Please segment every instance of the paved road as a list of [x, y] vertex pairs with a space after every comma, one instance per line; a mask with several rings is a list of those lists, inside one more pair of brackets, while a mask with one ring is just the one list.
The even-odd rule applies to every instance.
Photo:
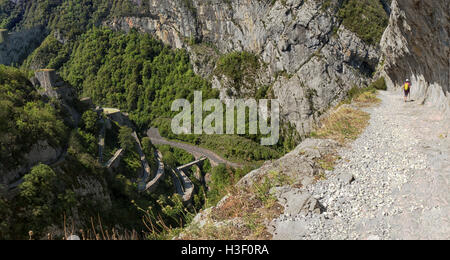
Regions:
[[99, 163], [102, 164], [103, 162], [103, 153], [105, 145], [105, 133], [106, 129], [105, 128], [105, 124], [106, 124], [104, 119], [101, 119], [100, 122], [102, 126], [99, 135], [99, 140], [98, 144], [99, 148]]
[[109, 168], [110, 168], [115, 161], [121, 156], [124, 151], [122, 148], [118, 150], [117, 150], [113, 156], [114, 157], [110, 158], [106, 164], [104, 164], [104, 167]]
[[180, 180], [179, 176], [175, 170], [171, 169], [172, 173], [171, 177], [172, 177], [173, 182], [177, 193], [184, 197], [184, 190], [185, 190]]
[[146, 183], [145, 188], [146, 191], [153, 192], [157, 187], [164, 174], [165, 170], [163, 161], [162, 157], [162, 153], [160, 151], [156, 151], [156, 156], [158, 167], [157, 171], [155, 176], [150, 182]]
[[183, 187], [183, 192], [179, 194], [182, 196], [184, 202], [190, 202], [193, 196], [193, 194], [195, 187], [191, 180], [189, 178], [183, 170], [179, 171], [180, 170], [174, 170], [174, 172], [178, 173], [178, 176], [180, 176], [181, 183]]
[[242, 165], [235, 163], [229, 161], [224, 159], [213, 152], [207, 149], [192, 145], [189, 144], [172, 141], [167, 140], [160, 136], [158, 129], [152, 128], [148, 130], [147, 134], [150, 139], [154, 145], [169, 145], [178, 148], [182, 149], [193, 155], [197, 159], [204, 157], [208, 158], [213, 166], [216, 166], [222, 163], [231, 166], [235, 168], [241, 168]]
[[138, 153], [140, 157], [142, 168], [142, 175], [140, 178], [138, 186], [139, 186], [139, 190], [141, 191], [145, 190], [146, 186], [146, 184], [148, 181], [151, 175], [151, 170], [147, 160], [145, 154], [143, 153], [142, 146], [136, 132], [133, 132], [132, 135], [135, 140]]

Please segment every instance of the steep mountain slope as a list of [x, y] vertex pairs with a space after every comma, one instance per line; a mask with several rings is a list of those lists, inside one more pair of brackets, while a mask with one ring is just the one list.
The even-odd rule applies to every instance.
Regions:
[[[148, 138], [143, 138], [141, 142], [131, 129], [118, 126], [117, 123], [107, 120], [90, 105], [77, 99], [72, 87], [60, 79], [54, 70], [39, 70], [29, 81], [25, 73], [16, 68], [0, 65], [0, 120], [1, 124], [0, 131], [0, 239], [24, 239], [30, 229], [35, 239], [58, 239], [67, 237], [66, 227], [70, 225], [77, 230], [90, 230], [83, 234], [86, 238], [95, 238], [97, 229], [106, 228], [117, 237], [126, 235], [128, 231], [145, 229], [142, 217], [141, 207], [148, 209], [147, 213], [162, 217], [167, 224], [177, 225], [183, 217], [180, 212], [185, 210], [182, 204], [173, 193], [173, 186], [169, 177], [159, 181], [159, 185], [154, 186], [151, 193], [139, 192], [137, 178], [144, 167], [148, 170], [155, 162], [155, 149]], [[107, 130], [102, 139], [106, 139], [103, 153], [109, 160], [120, 147], [124, 151], [117, 166], [110, 167], [99, 159], [99, 146], [97, 137], [102, 127]], [[172, 156], [171, 162], [174, 166], [188, 163], [193, 160], [189, 154], [178, 152], [176, 157], [168, 150], [166, 157]], [[176, 204], [178, 209], [166, 213], [161, 210], [167, 206], [171, 207]], [[194, 195], [196, 206], [201, 207], [201, 199]], [[133, 238], [142, 237], [134, 233]], [[134, 144], [139, 142], [139, 150]]]
[[[4, 8], [9, 10], [2, 23], [12, 32], [39, 26], [45, 27], [45, 36], [50, 32], [62, 45], [52, 41], [59, 54], [49, 61], [45, 51], [27, 61], [28, 68], [37, 69], [36, 65], [50, 65], [58, 69], [68, 58], [72, 47], [71, 42], [89, 26], [102, 24], [119, 30], [128, 31], [133, 28], [149, 33], [175, 48], [185, 48], [189, 51], [195, 72], [210, 80], [215, 88], [220, 90], [221, 98], [258, 95], [263, 97], [273, 96], [281, 100], [284, 126], [284, 135], [291, 135], [289, 124], [301, 135], [306, 135], [322, 113], [345, 97], [348, 90], [355, 85], [360, 86], [369, 84], [380, 58], [380, 49], [376, 46], [387, 23], [387, 15], [384, 9], [386, 1], [325, 0], [321, 1], [308, 1], [292, 0], [286, 1], [252, 0], [246, 1], [198, 0], [176, 1], [83, 1], [79, 3], [72, 1], [55, 1], [49, 2], [37, 1], [19, 1], [12, 7]], [[222, 70], [217, 69], [222, 57], [233, 52], [248, 52], [255, 56], [259, 64], [255, 69], [245, 70], [243, 77], [237, 78]], [[225, 62], [225, 68], [233, 65]], [[55, 16], [56, 12], [64, 15]], [[20, 62], [20, 58], [13, 59]]]
[[19, 177], [21, 173], [28, 170], [27, 167], [32, 166], [38, 162], [44, 162], [56, 160], [62, 154], [62, 147], [68, 136], [68, 128], [65, 126], [61, 110], [56, 102], [52, 103], [41, 97], [31, 83], [19, 70], [1, 65], [0, 66], [0, 97], [1, 111], [0, 120], [1, 124], [0, 135], [0, 147], [1, 151], [0, 162], [0, 184], [8, 183]]
[[[374, 108], [366, 109], [372, 116], [369, 126], [351, 147], [340, 148], [338, 155], [332, 153], [336, 143], [325, 140], [307, 139], [291, 152], [274, 162], [269, 162], [246, 176], [236, 185], [239, 190], [249, 190], [258, 198], [263, 190], [267, 193], [262, 202], [276, 196], [284, 213], [277, 215], [270, 225], [267, 221], [262, 225], [268, 227], [275, 239], [448, 239], [450, 232], [448, 225], [449, 208], [445, 198], [449, 196], [448, 188], [444, 187], [449, 178], [449, 114], [448, 109], [449, 87], [448, 4], [444, 1], [409, 1], [393, 0], [390, 7], [383, 1], [386, 12], [390, 13], [390, 21], [381, 41], [383, 56], [378, 73], [384, 75], [391, 91], [380, 95], [383, 104]], [[240, 194], [233, 191], [216, 206], [207, 210], [197, 216], [194, 223], [183, 238], [211, 237], [221, 239], [214, 234], [219, 230], [225, 236], [230, 235], [234, 239], [245, 238], [248, 233], [233, 233], [229, 227], [237, 227], [242, 230], [246, 222], [242, 222], [241, 216], [250, 217], [253, 211], [240, 214], [233, 211], [236, 205], [239, 209], [250, 206], [236, 199]], [[398, 88], [409, 77], [414, 83], [413, 102], [405, 104], [401, 98], [402, 93]], [[277, 189], [263, 181], [258, 190], [251, 190], [261, 180], [267, 178]], [[324, 174], [315, 170], [316, 164], [323, 164], [327, 169]], [[280, 174], [294, 177], [294, 184], [284, 181]], [[336, 160], [337, 165], [330, 164], [329, 159]], [[434, 108], [424, 107], [423, 103], [435, 106]], [[273, 211], [273, 202], [266, 205]], [[234, 213], [227, 215], [219, 212]], [[319, 181], [313, 181], [314, 175]]]
[[[149, 12], [153, 15], [114, 18], [103, 23], [113, 28], [127, 31], [133, 28], [155, 35], [165, 43], [177, 48], [185, 47], [192, 53], [193, 61], [197, 72], [212, 80], [213, 87], [221, 90], [221, 99], [230, 96], [253, 96], [262, 86], [269, 86], [268, 92], [280, 99], [283, 120], [292, 124], [301, 135], [307, 134], [316, 120], [325, 110], [342, 99], [351, 87], [368, 84], [377, 67], [380, 55], [377, 43], [387, 22], [387, 16], [380, 1], [261, 1], [257, 0], [241, 1], [202, 1], [198, 0], [186, 1], [156, 1], [150, 1]], [[215, 51], [219, 52], [212, 57], [236, 51], [244, 51], [254, 53], [262, 64], [248, 79], [238, 82], [238, 87], [228, 75], [214, 69], [216, 62], [207, 62], [204, 57]], [[358, 31], [362, 38], [340, 25], [344, 20], [353, 30], [351, 20], [364, 22], [367, 28], [372, 28], [375, 32]], [[368, 11], [368, 14], [377, 14], [369, 20], [362, 12], [363, 6], [368, 3], [376, 12]], [[204, 48], [196, 48], [196, 42]], [[367, 39], [370, 43], [364, 42], [361, 38]], [[376, 26], [382, 27], [377, 32]]]
[[[103, 214], [111, 209], [111, 202], [103, 170], [94, 163], [95, 159], [90, 156], [87, 151], [89, 144], [82, 139], [89, 134], [78, 131], [73, 131], [73, 121], [68, 106], [76, 103], [69, 104], [59, 95], [66, 89], [62, 86], [52, 90], [47, 86], [38, 86], [39, 81], [33, 83], [28, 80], [25, 74], [17, 69], [0, 65], [0, 102], [2, 112], [0, 118], [2, 125], [0, 133], [0, 195], [1, 205], [0, 238], [23, 238], [29, 230], [33, 230], [37, 236], [43, 236], [44, 231], [51, 232], [56, 235], [61, 235], [62, 226], [61, 217], [66, 215], [77, 225], [88, 220], [86, 216], [91, 216], [95, 212]], [[73, 145], [78, 142], [85, 142], [82, 149]], [[78, 113], [73, 108], [72, 113]]]
[[[165, 137], [178, 138], [198, 145], [206, 143], [226, 154], [250, 161], [278, 158], [280, 153], [289, 151], [304, 137], [308, 136], [327, 110], [382, 75], [391, 89], [400, 86], [407, 77], [413, 80], [412, 96], [417, 102], [437, 105], [444, 117], [449, 116], [449, 7], [445, 0], [430, 1], [384, 0], [186, 0], [167, 1], [155, 0], [142, 1], [138, 0], [0, 0], [0, 64], [19, 66], [25, 70], [52, 68], [60, 71], [63, 78], [75, 87], [78, 93], [92, 97], [96, 104], [116, 106], [129, 112], [132, 120], [145, 130], [151, 124], [159, 127]], [[89, 115], [82, 120], [79, 129], [66, 122], [65, 127], [71, 129], [70, 138], [61, 125], [62, 119], [57, 112], [62, 106], [39, 96], [24, 75], [16, 78], [18, 71], [9, 74], [9, 68], [0, 67], [7, 74], [0, 74], [1, 122], [8, 122], [1, 129], [0, 181], [7, 185], [29, 171], [26, 191], [11, 208], [0, 197], [0, 212], [6, 216], [0, 223], [0, 231], [22, 237], [27, 226], [7, 230], [14, 217], [14, 209], [21, 209], [21, 222], [31, 221], [41, 235], [66, 212], [76, 219], [83, 219], [86, 224], [99, 208], [112, 227], [116, 220], [129, 229], [142, 226], [140, 207], [154, 206], [158, 213], [167, 205], [176, 209], [163, 216], [177, 226], [179, 213], [185, 214], [182, 205], [169, 199], [165, 191], [142, 197], [136, 194], [132, 179], [140, 162], [128, 152], [118, 175], [112, 179], [96, 162], [98, 129], [86, 125], [96, 125], [96, 117], [88, 124]], [[202, 89], [205, 97], [236, 98], [245, 97], [278, 98], [281, 104], [282, 138], [278, 147], [261, 149], [257, 144], [258, 137], [228, 136], [229, 139], [213, 136], [209, 139], [193, 136], [174, 137], [169, 131], [170, 103], [175, 98], [191, 98], [193, 89]], [[319, 165], [310, 158], [302, 166], [296, 159], [307, 156], [301, 149], [307, 147], [313, 158], [322, 147], [310, 147], [303, 143], [279, 161], [289, 161], [288, 170], [297, 178], [298, 168], [306, 169], [310, 183], [319, 173], [311, 165]], [[216, 170], [213, 202], [218, 200], [226, 186], [242, 176], [242, 172], [224, 168]], [[62, 183], [50, 182], [51, 188], [38, 186], [39, 180], [47, 177], [52, 181], [55, 174], [63, 177]], [[35, 155], [49, 154], [51, 158], [33, 157], [25, 164], [20, 160], [30, 152]], [[50, 219], [44, 200], [51, 200], [56, 210]], [[32, 201], [36, 189], [46, 189], [44, 196]], [[306, 199], [312, 210], [320, 211], [317, 201]], [[184, 160], [174, 156], [175, 152], [167, 156], [173, 165]], [[205, 202], [198, 196], [196, 208]], [[25, 167], [18, 172], [8, 171], [20, 166]], [[39, 162], [49, 163], [51, 167], [39, 166]], [[118, 147], [106, 147], [110, 154]], [[139, 199], [139, 206], [129, 204]], [[42, 152], [45, 147], [53, 151]], [[325, 142], [326, 148], [334, 146]]]

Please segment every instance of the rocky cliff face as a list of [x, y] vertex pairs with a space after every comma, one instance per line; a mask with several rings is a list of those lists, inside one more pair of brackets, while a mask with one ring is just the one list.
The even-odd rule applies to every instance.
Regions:
[[[274, 96], [280, 99], [282, 119], [293, 124], [300, 134], [307, 134], [311, 129], [312, 125], [326, 109], [340, 101], [351, 87], [367, 84], [375, 71], [380, 57], [380, 50], [363, 42], [354, 34], [341, 26], [336, 12], [343, 1], [308, 1], [298, 0], [276, 1], [246, 0], [232, 1], [212, 0], [166, 1], [150, 0], [149, 10], [151, 15], [117, 18], [104, 23], [110, 27], [126, 31], [132, 28], [155, 35], [165, 43], [177, 48], [186, 48], [191, 52], [192, 62], [197, 72], [212, 79], [213, 87], [220, 89], [222, 98], [236, 96], [237, 92], [230, 86], [229, 81], [222, 75], [215, 75], [214, 49], [219, 55], [235, 51], [248, 51], [258, 56], [262, 65], [255, 78], [255, 87], [270, 86]], [[247, 96], [254, 94], [256, 89], [242, 92]], [[193, 42], [203, 42], [201, 49]]]
[[23, 165], [17, 169], [10, 171], [0, 168], [0, 184], [5, 185], [10, 185], [12, 181], [18, 180], [22, 176], [29, 171], [32, 167], [41, 162], [42, 163], [50, 164], [55, 162], [62, 156], [63, 150], [60, 148], [55, 148], [49, 145], [48, 140], [41, 140], [31, 146], [30, 152], [24, 155]]
[[442, 0], [433, 1], [415, 0], [393, 0], [391, 7], [391, 13], [389, 25], [384, 34], [381, 43], [384, 59], [384, 71], [387, 76], [389, 88], [398, 87], [408, 78], [413, 82], [412, 98], [418, 101], [439, 106], [448, 116], [450, 109], [450, 77], [449, 73], [450, 63], [450, 50], [449, 43], [450, 19], [449, 15], [450, 11], [448, 1]]
[[78, 99], [77, 94], [73, 87], [69, 85], [53, 70], [39, 70], [35, 72], [35, 76], [30, 79], [33, 85], [38, 91], [40, 95], [46, 97], [58, 100], [64, 110], [69, 116], [65, 118], [67, 123], [75, 127], [77, 126], [81, 118], [81, 116], [75, 107], [75, 103]]
[[10, 65], [11, 64], [19, 64], [35, 49], [41, 44], [46, 35], [45, 29], [39, 26], [37, 27], [28, 29], [17, 32], [11, 32], [5, 33], [6, 37], [2, 40], [0, 40], [0, 64]]

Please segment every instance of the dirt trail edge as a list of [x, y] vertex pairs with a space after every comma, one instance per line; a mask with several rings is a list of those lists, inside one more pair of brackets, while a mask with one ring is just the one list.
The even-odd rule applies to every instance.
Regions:
[[[341, 149], [339, 153], [342, 158], [332, 172], [328, 173], [326, 180], [302, 188], [304, 193], [308, 192], [324, 206], [325, 211], [319, 214], [312, 212], [295, 215], [283, 214], [272, 222], [274, 239], [367, 239], [371, 240], [386, 239], [450, 239], [450, 208], [449, 204], [450, 196], [450, 121], [443, 113], [432, 108], [413, 102], [404, 103], [401, 93], [397, 92], [379, 92], [382, 103], [378, 106], [366, 109], [371, 115], [370, 123], [364, 132], [350, 147]], [[341, 176], [353, 174], [354, 181], [342, 182]]]

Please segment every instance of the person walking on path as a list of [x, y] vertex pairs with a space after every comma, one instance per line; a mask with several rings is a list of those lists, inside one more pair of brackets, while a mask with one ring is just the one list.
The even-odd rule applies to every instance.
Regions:
[[404, 94], [404, 100], [406, 104], [408, 97], [410, 94], [411, 87], [411, 83], [410, 82], [408, 78], [403, 86]]

